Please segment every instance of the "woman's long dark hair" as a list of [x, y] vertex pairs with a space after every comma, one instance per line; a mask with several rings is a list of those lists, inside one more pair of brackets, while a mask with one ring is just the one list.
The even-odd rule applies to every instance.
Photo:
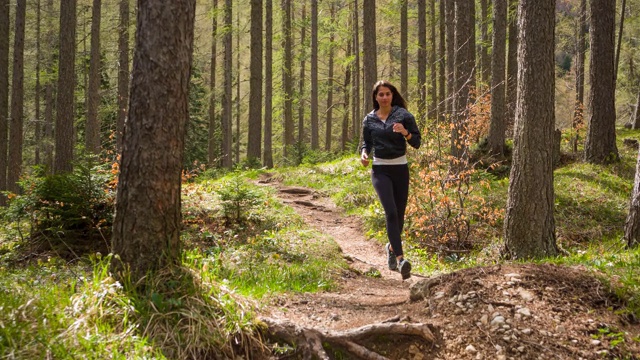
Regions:
[[391, 106], [398, 106], [407, 109], [406, 101], [399, 92], [396, 87], [389, 82], [385, 80], [378, 80], [374, 85], [372, 90], [372, 94], [374, 109], [377, 110], [379, 109], [379, 105], [376, 99], [376, 97], [380, 87], [382, 86], [386, 87], [390, 89], [392, 93], [392, 99]]

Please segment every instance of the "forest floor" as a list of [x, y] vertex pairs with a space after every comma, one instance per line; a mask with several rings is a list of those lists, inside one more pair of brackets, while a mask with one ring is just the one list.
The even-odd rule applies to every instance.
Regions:
[[430, 278], [415, 272], [410, 279], [403, 282], [399, 273], [387, 269], [385, 252], [381, 243], [366, 238], [360, 222], [356, 217], [346, 215], [329, 199], [299, 188], [287, 188], [267, 179], [261, 182], [278, 188], [281, 200], [293, 207], [310, 226], [332, 236], [339, 245], [351, 268], [342, 274], [338, 288], [333, 291], [280, 296], [263, 309], [262, 316], [288, 322], [300, 327], [336, 333], [374, 324], [425, 324], [433, 334], [432, 342], [414, 336], [384, 337], [370, 338], [364, 346], [386, 358], [396, 360], [447, 359], [640, 359], [640, 322], [631, 314], [624, 312], [624, 301], [615, 295], [590, 272], [582, 268], [528, 263], [511, 263], [466, 269]]

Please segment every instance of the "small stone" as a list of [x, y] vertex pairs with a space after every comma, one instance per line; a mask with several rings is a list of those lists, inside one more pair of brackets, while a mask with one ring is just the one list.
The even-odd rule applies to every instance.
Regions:
[[441, 291], [435, 293], [433, 298], [436, 299], [440, 299], [444, 297], [445, 293]]
[[464, 313], [464, 310], [463, 310], [459, 308], [458, 308], [454, 310], [454, 315], [460, 315]]
[[340, 316], [337, 314], [331, 314], [330, 318], [332, 321], [336, 321], [340, 320]]
[[485, 314], [480, 318], [480, 322], [484, 325], [487, 325], [488, 321], [488, 317], [487, 314]]
[[468, 345], [465, 349], [466, 352], [472, 354], [478, 353], [477, 352], [476, 348], [472, 345]]
[[601, 341], [599, 340], [595, 340], [595, 339], [591, 341], [591, 345], [596, 346], [600, 345], [601, 343]]
[[409, 346], [408, 352], [413, 355], [419, 353], [420, 351], [417, 346], [412, 344], [412, 345]]
[[525, 307], [517, 310], [517, 313], [520, 314], [525, 317], [530, 317], [531, 315], [531, 313], [529, 309]]
[[521, 275], [517, 273], [511, 273], [503, 275], [507, 278], [519, 278]]
[[525, 348], [524, 346], [521, 346], [515, 349], [519, 352], [524, 352]]
[[499, 325], [504, 324], [505, 320], [506, 319], [502, 316], [497, 316], [492, 319], [491, 324], [492, 326], [496, 326]]
[[564, 333], [566, 330], [566, 329], [563, 325], [560, 325], [556, 326], [556, 332], [560, 333]]
[[481, 354], [483, 353], [477, 353], [475, 359], [478, 360], [483, 360], [484, 358], [485, 357]]
[[521, 330], [522, 333], [526, 335], [530, 335], [532, 333], [532, 329], [528, 328], [524, 328], [526, 329]]
[[511, 337], [509, 336], [504, 336], [503, 339], [505, 342], [509, 342], [511, 341]]
[[534, 294], [529, 291], [522, 288], [518, 288], [517, 291], [520, 296], [524, 301], [528, 302], [534, 300], [535, 297]]

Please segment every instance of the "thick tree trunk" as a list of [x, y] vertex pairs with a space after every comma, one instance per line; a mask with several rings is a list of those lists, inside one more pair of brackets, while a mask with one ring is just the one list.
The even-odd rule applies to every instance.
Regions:
[[24, 51], [25, 31], [26, 9], [26, 0], [17, 0], [16, 5], [15, 25], [13, 55], [13, 69], [11, 103], [11, 114], [9, 126], [9, 145], [8, 160], [7, 189], [12, 192], [17, 193], [20, 191], [18, 183], [22, 168], [22, 160], [24, 121], [23, 117], [24, 109]]
[[181, 174], [189, 104], [188, 97], [190, 70], [192, 59], [195, 10], [195, 0], [173, 0], [160, 3], [147, 1], [139, 1], [137, 21], [136, 44], [132, 74], [130, 113], [125, 129], [113, 232], [113, 252], [121, 258], [113, 261], [114, 271], [122, 277], [122, 269], [131, 270], [131, 279], [134, 284], [152, 271], [180, 261], [181, 195]]
[[8, 140], [9, 106], [9, 60], [10, 10], [10, 4], [9, 0], [1, 0], [0, 3], [0, 206], [4, 206], [6, 202], [6, 198], [1, 192], [7, 189]]
[[100, 81], [100, 34], [101, 12], [101, 0], [93, 0], [92, 12], [91, 37], [90, 63], [88, 93], [88, 101], [87, 120], [85, 132], [85, 145], [86, 149], [89, 153], [96, 154], [100, 154], [100, 120], [98, 116]]
[[518, 89], [515, 130], [514, 135], [514, 148], [505, 220], [505, 252], [508, 257], [516, 259], [538, 258], [557, 255], [554, 215], [553, 162], [553, 144], [555, 124], [554, 113], [554, 93], [555, 89], [554, 52], [555, 0], [520, 0], [519, 15], [518, 61], [521, 67], [518, 73]]
[[75, 65], [76, 37], [76, 0], [62, 0], [60, 11], [60, 40], [58, 78], [57, 105], [55, 132], [55, 152], [54, 173], [58, 174], [63, 173], [71, 172], [73, 168], [72, 163], [73, 159], [74, 139], [74, 113]]
[[507, 4], [506, 0], [493, 0], [493, 30], [491, 74], [491, 118], [488, 139], [488, 146], [490, 153], [501, 156], [504, 154], [505, 136], [505, 67], [506, 45], [506, 32]]
[[216, 105], [219, 100], [217, 96], [218, 95], [216, 78], [217, 72], [217, 54], [218, 32], [218, 0], [213, 0], [212, 5], [212, 41], [210, 61], [211, 65], [210, 72], [210, 94], [208, 115], [209, 119], [208, 138], [208, 163], [211, 167], [220, 165], [221, 143], [221, 135], [220, 131], [221, 127], [216, 111]]
[[264, 143], [263, 164], [269, 168], [273, 168], [272, 135], [272, 96], [273, 62], [272, 58], [273, 52], [272, 48], [273, 32], [273, 21], [272, 17], [273, 12], [272, 5], [272, 0], [266, 0], [265, 13], [265, 83], [264, 136]]
[[630, 207], [624, 228], [624, 239], [626, 240], [628, 248], [632, 248], [640, 244], [640, 150], [637, 159], [633, 190], [631, 196]]
[[378, 57], [376, 46], [376, 15], [375, 0], [363, 0], [363, 18], [365, 19], [363, 27], [363, 58], [364, 84], [365, 112], [370, 112], [373, 108], [373, 100], [371, 96], [371, 90], [377, 79], [377, 55]]
[[230, 30], [232, 27], [232, 0], [226, 0], [224, 8], [224, 21], [225, 31], [223, 39], [224, 43], [224, 94], [222, 102], [223, 106], [222, 113], [222, 166], [225, 168], [231, 168], [232, 164], [232, 88], [232, 33]]
[[116, 124], [116, 143], [118, 154], [122, 149], [122, 138], [125, 120], [128, 114], [129, 86], [129, 0], [120, 0], [119, 5], [118, 45], [119, 64], [118, 65], [118, 108]]
[[249, 130], [247, 148], [247, 158], [249, 165], [256, 161], [256, 164], [260, 163], [261, 152], [262, 124], [262, 78], [263, 74], [262, 59], [263, 54], [262, 43], [262, 13], [263, 7], [262, 0], [251, 0], [251, 53], [250, 76], [250, 92], [249, 115]]
[[615, 2], [608, 0], [591, 0], [591, 19], [590, 34], [591, 42], [590, 73], [590, 81], [591, 87], [589, 103], [591, 107], [589, 124], [585, 146], [585, 160], [590, 163], [609, 163], [618, 161], [619, 157], [616, 141], [615, 126], [616, 119], [615, 98], [614, 65], [615, 8]]
[[473, 38], [474, 34], [473, 30], [475, 23], [472, 9], [475, 5], [473, 0], [457, 0], [455, 3], [455, 59], [454, 110], [451, 143], [451, 154], [456, 158], [460, 159], [467, 155], [467, 143], [466, 139], [467, 133], [466, 127], [467, 125], [469, 112], [470, 94], [475, 84], [474, 73], [475, 61], [475, 50]]

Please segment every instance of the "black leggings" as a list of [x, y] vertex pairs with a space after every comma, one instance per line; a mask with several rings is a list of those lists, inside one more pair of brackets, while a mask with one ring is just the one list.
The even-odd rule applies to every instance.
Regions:
[[409, 178], [409, 171], [407, 163], [402, 165], [373, 165], [371, 175], [373, 186], [385, 211], [387, 235], [392, 248], [396, 256], [403, 255], [401, 236], [404, 223], [404, 216], [408, 198]]

